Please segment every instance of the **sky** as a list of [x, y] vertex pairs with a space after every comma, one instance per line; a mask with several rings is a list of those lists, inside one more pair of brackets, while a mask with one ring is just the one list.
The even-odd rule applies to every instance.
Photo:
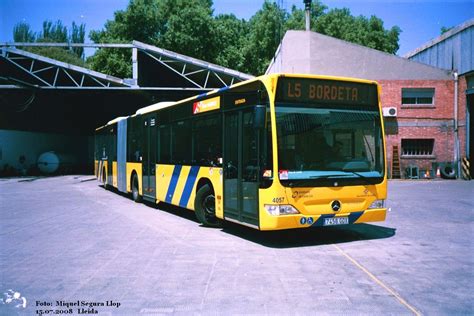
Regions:
[[[395, 25], [399, 26], [402, 31], [399, 42], [400, 48], [397, 54], [401, 56], [421, 46], [432, 39], [440, 35], [440, 28], [456, 26], [474, 17], [474, 0], [334, 0], [322, 0], [330, 9], [348, 7], [353, 15], [376, 16], [384, 20], [384, 26], [388, 29]], [[117, 10], [124, 10], [127, 6], [129, 0], [0, 0], [0, 42], [13, 42], [12, 30], [15, 24], [22, 21], [28, 23], [34, 31], [40, 31], [43, 20], [62, 20], [64, 24], [70, 27], [73, 21], [86, 24], [86, 35], [91, 30], [102, 29], [106, 21], [113, 18], [113, 13]], [[262, 7], [263, 0], [214, 0], [214, 14], [233, 13], [239, 18], [248, 19]], [[303, 0], [278, 0], [282, 7], [290, 11], [292, 5], [303, 8]], [[91, 42], [87, 38], [86, 42]]]

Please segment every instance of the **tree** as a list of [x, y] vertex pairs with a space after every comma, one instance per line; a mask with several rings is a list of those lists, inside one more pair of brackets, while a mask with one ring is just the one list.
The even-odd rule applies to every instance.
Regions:
[[[130, 49], [110, 48], [106, 48], [97, 50], [94, 55], [89, 57], [86, 61], [87, 65], [91, 68], [98, 71], [115, 76], [123, 78], [132, 78], [131, 59], [131, 53]], [[109, 43], [123, 43], [123, 41], [111, 38], [108, 40], [103, 41]]]
[[36, 38], [36, 34], [30, 29], [30, 25], [24, 22], [20, 22], [15, 25], [13, 31], [13, 38], [15, 42], [34, 42]]
[[[119, 10], [114, 13], [114, 19], [106, 22], [102, 30], [94, 30], [90, 32], [89, 37], [96, 43], [120, 43], [129, 42], [136, 40], [150, 44], [154, 44], [158, 37], [163, 26], [158, 13], [163, 1], [155, 0], [131, 0], [129, 4], [125, 10]], [[109, 49], [98, 49], [95, 54], [87, 59], [87, 63], [92, 69], [119, 77], [132, 77], [131, 60], [131, 51], [124, 49], [120, 49], [113, 48]]]
[[234, 14], [222, 14], [215, 17], [212, 36], [214, 39], [214, 44], [217, 54], [214, 59], [213, 62], [219, 65], [233, 69], [237, 69], [242, 70], [245, 66], [245, 60], [243, 50], [243, 48], [246, 44], [246, 39], [245, 34], [248, 34], [249, 30], [248, 23], [244, 20], [237, 19]]
[[[72, 28], [70, 36], [70, 41], [73, 43], [84, 43], [85, 35], [85, 24], [83, 24], [83, 23], [78, 26], [75, 22], [72, 22]], [[84, 48], [82, 47], [73, 47], [72, 49], [74, 53], [82, 59], [84, 58]]]
[[452, 27], [448, 27], [442, 26], [440, 30], [440, 33], [441, 35], [451, 30], [452, 29], [454, 28]]
[[316, 23], [315, 30], [320, 33], [344, 40], [393, 54], [397, 52], [399, 46], [398, 42], [401, 31], [399, 27], [395, 26], [388, 30], [383, 27], [383, 21], [375, 16], [372, 16], [368, 19], [362, 15], [357, 17], [352, 16], [348, 7], [341, 9], [333, 9], [318, 18]]
[[249, 36], [244, 48], [243, 46], [245, 62], [242, 71], [256, 75], [264, 73], [273, 57], [283, 35], [282, 27], [286, 18], [286, 12], [273, 3], [267, 0], [265, 0], [261, 8], [249, 21]]
[[[125, 10], [115, 11], [113, 20], [106, 21], [103, 29], [92, 31], [89, 36], [95, 43], [122, 43], [136, 40], [245, 72], [255, 74], [262, 74], [268, 66], [286, 30], [295, 29], [304, 29], [305, 25], [304, 11], [293, 6], [290, 14], [273, 2], [265, 0], [260, 10], [248, 21], [237, 19], [234, 15], [228, 14], [213, 16], [212, 0], [131, 0]], [[361, 16], [353, 17], [348, 9], [333, 9], [327, 12], [327, 6], [316, 0], [311, 6], [311, 29], [324, 34], [394, 54], [398, 49], [398, 41], [401, 30], [395, 26], [388, 30], [384, 28], [382, 20], [374, 16], [368, 18]], [[131, 53], [126, 50], [107, 49], [98, 51], [87, 60], [93, 69], [121, 77], [131, 76]]]
[[161, 21], [165, 22], [161, 29], [161, 34], [155, 42], [158, 46], [200, 59], [211, 61], [216, 58], [215, 42], [212, 35], [213, 23], [211, 1], [201, 0], [175, 1], [177, 0], [164, 0], [161, 13]]
[[[66, 43], [70, 42], [77, 43], [84, 43], [85, 31], [85, 25], [83, 24], [78, 26], [73, 21], [71, 34], [69, 37], [67, 27], [59, 20], [53, 24], [53, 22], [47, 20], [43, 22], [42, 30], [37, 37], [35, 33], [31, 31], [29, 24], [23, 22], [16, 24], [13, 30], [13, 35], [15, 42], [53, 42]], [[83, 48], [74, 48], [70, 51], [68, 47], [25, 47], [22, 48], [33, 53], [68, 63], [81, 66], [85, 66], [83, 58]]]
[[[209, 61], [215, 60], [216, 52], [212, 35], [214, 22], [212, 16], [212, 1], [208, 0], [131, 0], [126, 9], [115, 12], [114, 19], [106, 22], [104, 29], [90, 32], [90, 38], [97, 43], [129, 42], [137, 40], [197, 58]], [[110, 74], [122, 77], [131, 75], [130, 54], [126, 52], [121, 52], [117, 50], [108, 49], [99, 51], [87, 61], [93, 69], [100, 71], [110, 70]], [[110, 63], [107, 57], [110, 53]]]
[[68, 36], [67, 27], [63, 25], [61, 20], [58, 20], [54, 25], [52, 21], [47, 20], [43, 22], [43, 31], [39, 35], [37, 41], [40, 42], [52, 42], [63, 43], [68, 42]]
[[[305, 9], [298, 9], [294, 4], [291, 9], [291, 13], [289, 14], [288, 18], [285, 23], [285, 30], [305, 30]], [[314, 32], [317, 20], [320, 16], [324, 15], [326, 10], [327, 10], [327, 6], [323, 4], [318, 0], [317, 0], [311, 4], [310, 21], [310, 27]]]

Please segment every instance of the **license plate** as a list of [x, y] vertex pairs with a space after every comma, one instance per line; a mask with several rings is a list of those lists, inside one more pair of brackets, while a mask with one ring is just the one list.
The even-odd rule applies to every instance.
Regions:
[[342, 225], [349, 224], [349, 218], [347, 217], [334, 217], [330, 218], [325, 218], [324, 221], [323, 226]]

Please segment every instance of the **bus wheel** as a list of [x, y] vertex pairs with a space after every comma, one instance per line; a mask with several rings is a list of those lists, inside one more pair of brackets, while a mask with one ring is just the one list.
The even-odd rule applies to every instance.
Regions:
[[136, 202], [141, 202], [142, 198], [139, 193], [139, 186], [138, 177], [135, 173], [132, 178], [132, 199]]
[[197, 219], [205, 226], [212, 227], [222, 227], [222, 220], [216, 217], [215, 212], [215, 199], [214, 192], [208, 184], [205, 184], [197, 191], [195, 199], [195, 211]]

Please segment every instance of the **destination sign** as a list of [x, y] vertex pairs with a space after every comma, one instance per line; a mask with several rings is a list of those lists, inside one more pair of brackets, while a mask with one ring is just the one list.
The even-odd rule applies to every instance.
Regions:
[[303, 78], [280, 78], [278, 84], [276, 99], [279, 102], [306, 103], [338, 104], [353, 105], [364, 105], [377, 107], [378, 105], [376, 85], [352, 82], [332, 80], [309, 79]]

